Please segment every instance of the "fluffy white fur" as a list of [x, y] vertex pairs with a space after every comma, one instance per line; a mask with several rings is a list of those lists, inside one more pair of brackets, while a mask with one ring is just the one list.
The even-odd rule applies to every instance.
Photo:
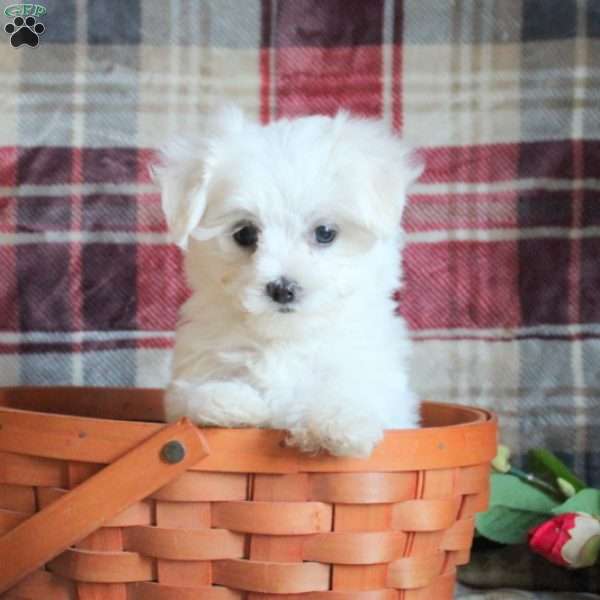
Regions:
[[[394, 314], [393, 291], [399, 288], [402, 240], [400, 222], [408, 185], [420, 174], [420, 167], [411, 160], [407, 147], [380, 122], [354, 118], [343, 112], [333, 118], [318, 116], [278, 121], [265, 127], [249, 121], [237, 109], [228, 109], [219, 114], [205, 138], [178, 140], [165, 150], [162, 165], [155, 170], [162, 187], [163, 208], [173, 240], [185, 249], [186, 274], [194, 295], [184, 304], [176, 336], [172, 381], [167, 391], [166, 406], [169, 420], [185, 416], [205, 425], [231, 427], [270, 427], [288, 430], [290, 443], [310, 452], [325, 449], [336, 455], [367, 456], [381, 438], [385, 428], [405, 428], [417, 425], [417, 403], [408, 385], [406, 362], [410, 346], [404, 321]], [[300, 294], [287, 313], [265, 293], [267, 284], [282, 277], [297, 281]], [[241, 248], [231, 236], [242, 223], [255, 223], [260, 232], [256, 249]], [[338, 236], [329, 246], [316, 243], [314, 229], [322, 224], [337, 227]]]

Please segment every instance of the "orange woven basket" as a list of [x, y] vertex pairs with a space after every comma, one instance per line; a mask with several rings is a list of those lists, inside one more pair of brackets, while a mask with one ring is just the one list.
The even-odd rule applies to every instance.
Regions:
[[282, 445], [284, 433], [270, 430], [199, 429], [186, 420], [170, 425], [154, 422], [162, 419], [162, 390], [66, 388], [18, 388], [0, 390], [0, 597], [4, 599], [75, 600], [240, 600], [244, 599], [345, 600], [450, 600], [453, 594], [456, 566], [468, 562], [476, 512], [487, 509], [489, 464], [496, 451], [496, 420], [490, 413], [472, 408], [426, 402], [423, 407], [424, 429], [389, 432], [369, 460], [304, 455]]

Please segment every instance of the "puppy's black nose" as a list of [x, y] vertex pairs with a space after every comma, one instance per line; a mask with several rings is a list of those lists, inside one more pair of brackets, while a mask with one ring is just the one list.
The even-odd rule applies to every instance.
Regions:
[[266, 293], [271, 299], [280, 304], [286, 304], [294, 301], [296, 297], [296, 292], [298, 287], [297, 283], [284, 277], [283, 277], [275, 281], [269, 282], [266, 287]]

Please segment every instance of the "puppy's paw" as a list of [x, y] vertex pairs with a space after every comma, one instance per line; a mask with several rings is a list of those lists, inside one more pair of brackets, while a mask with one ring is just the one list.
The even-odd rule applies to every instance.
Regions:
[[349, 411], [332, 411], [328, 414], [313, 415], [306, 427], [292, 429], [288, 438], [289, 445], [297, 447], [304, 452], [313, 453], [325, 450], [336, 456], [367, 458], [383, 437], [383, 427], [378, 421], [367, 415], [355, 414]]
[[269, 420], [270, 412], [268, 404], [255, 389], [245, 383], [237, 382], [196, 382], [188, 380], [175, 380], [169, 385], [165, 397], [165, 409], [168, 422], [186, 416], [197, 423], [209, 426], [232, 427], [265, 427]]

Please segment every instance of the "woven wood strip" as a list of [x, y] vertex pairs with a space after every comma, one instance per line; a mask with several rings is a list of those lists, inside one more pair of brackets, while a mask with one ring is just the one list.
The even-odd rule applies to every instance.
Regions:
[[[439, 563], [430, 564], [431, 571], [424, 571], [413, 573], [419, 578], [415, 581], [408, 580], [400, 589], [416, 589], [433, 585], [438, 576], [442, 574], [447, 563], [447, 553], [439, 551], [445, 530], [409, 531], [402, 561], [408, 561], [412, 558], [427, 557], [439, 557]], [[458, 479], [457, 469], [439, 469], [419, 472], [419, 478], [417, 496], [419, 502], [435, 507], [436, 503], [431, 504], [432, 500], [438, 501], [443, 499], [446, 512], [448, 508], [448, 499], [453, 503], [451, 508], [454, 512], [451, 523], [455, 519], [460, 508], [460, 499], [456, 503], [455, 490]], [[399, 561], [395, 563], [398, 570], [404, 563]], [[389, 566], [388, 576], [393, 573], [392, 565]], [[410, 501], [413, 506], [415, 501]]]
[[[178, 422], [167, 426], [119, 459], [77, 486], [77, 477], [73, 481], [76, 486], [68, 495], [60, 498], [0, 538], [0, 555], [4, 556], [0, 579], [0, 589], [6, 590], [59, 552], [93, 532], [107, 520], [118, 514], [127, 506], [143, 498], [180, 474], [191, 464], [195, 464], [208, 454], [202, 435], [190, 421], [183, 419]], [[173, 463], [160, 459], [162, 447], [175, 439], [185, 450], [180, 461]], [[81, 471], [82, 480], [94, 472], [94, 465], [85, 465]], [[60, 524], [45, 535], [35, 535], [39, 531], [48, 530], [55, 524]], [[139, 472], [144, 468], [145, 478], [132, 477], [131, 474]], [[120, 486], [113, 490], [111, 486], [116, 480]], [[71, 465], [67, 465], [67, 477], [71, 472]], [[72, 466], [78, 467], [81, 463]]]
[[463, 503], [459, 517], [460, 518], [472, 517], [477, 513], [486, 511], [489, 504], [489, 487], [481, 493], [464, 496]]
[[[137, 525], [150, 525], [152, 521], [152, 503], [148, 500], [144, 500], [133, 504], [118, 515], [105, 523], [104, 527], [129, 527]], [[56, 488], [49, 488], [41, 487], [37, 489], [38, 504], [40, 509], [44, 508], [68, 492], [67, 490]]]
[[205, 586], [184, 587], [154, 583], [142, 582], [133, 585], [126, 600], [243, 600], [245, 594], [240, 591], [218, 586]]
[[285, 594], [327, 590], [329, 586], [329, 567], [323, 564], [306, 562], [302, 563], [282, 563], [244, 560], [213, 561], [213, 583], [242, 590], [272, 594]]
[[470, 466], [459, 469], [456, 487], [456, 492], [461, 495], [472, 494], [476, 494], [486, 491], [489, 485], [490, 473], [490, 468], [489, 464], [483, 464], [481, 465]]
[[29, 486], [25, 486], [6, 484], [0, 484], [0, 508], [16, 511], [30, 513], [35, 512], [36, 508], [36, 500], [34, 488]]
[[453, 600], [456, 576], [455, 573], [450, 573], [439, 576], [430, 585], [420, 588], [412, 589], [403, 591], [403, 600]]
[[31, 516], [31, 513], [24, 513], [24, 512], [0, 509], [0, 536], [6, 533]]
[[[102, 600], [120, 600], [126, 596], [127, 592], [126, 584], [122, 582], [90, 582], [85, 581], [76, 583], [77, 600], [97, 600], [97, 598], [102, 598]], [[80, 542], [75, 547], [86, 551], [117, 552], [122, 552], [122, 538], [120, 529], [110, 528], [100, 528]]]
[[[218, 586], [208, 586], [191, 588], [172, 586], [144, 582], [134, 584], [128, 600], [200, 600], [242, 600], [244, 592]], [[398, 590], [386, 589], [380, 590], [354, 591], [337, 591], [310, 592], [299, 594], [271, 595], [261, 595], [260, 597], [265, 599], [269, 598], [285, 600], [398, 600]], [[427, 600], [435, 600], [431, 597]], [[434, 599], [439, 600], [440, 596]]]
[[[161, 428], [161, 424], [123, 422], [115, 421], [111, 423], [111, 438], [106, 437], [105, 423], [101, 420], [51, 414], [25, 413], [4, 407], [0, 412], [2, 431], [0, 438], [0, 451], [18, 448], [22, 454], [106, 464], [113, 461], [129, 449], [139, 444]], [[240, 430], [209, 428], [203, 431], [212, 453], [201, 465], [194, 466], [191, 470], [225, 472], [284, 473], [311, 472], [365, 472], [365, 461], [357, 459], [341, 459], [324, 455], [313, 457], [297, 453], [293, 449], [280, 447], [285, 435], [278, 431], [247, 429]], [[444, 444], [440, 443], [424, 429], [388, 433], [369, 459], [369, 472], [406, 471], [481, 464], [481, 456], [494, 456], [496, 447], [496, 424], [493, 420], [485, 421], [485, 413], [481, 412], [476, 427], [447, 427], [444, 431]], [[476, 413], [472, 409], [432, 404], [426, 410], [447, 411], [455, 422], [463, 412], [466, 420], [476, 420]]]
[[124, 548], [148, 556], [173, 560], [209, 560], [235, 558], [243, 558], [245, 540], [244, 536], [224, 529], [186, 529], [155, 527], [136, 527], [128, 527], [124, 532]]
[[457, 551], [452, 553], [454, 561], [455, 566], [465, 565], [470, 561], [471, 551], [470, 546], [469, 548], [462, 550]]
[[98, 552], [71, 548], [47, 564], [51, 572], [75, 581], [108, 583], [115, 582], [151, 581], [155, 579], [154, 564], [151, 559], [134, 552]]
[[171, 483], [154, 493], [151, 498], [159, 500], [170, 501], [203, 502], [226, 501], [247, 500], [247, 474], [229, 473], [209, 473], [188, 471]]
[[455, 522], [457, 513], [461, 503], [460, 497], [453, 498], [409, 500], [401, 503], [395, 504], [393, 508], [392, 525], [393, 529], [404, 531], [435, 531], [447, 529]]
[[[392, 505], [388, 504], [337, 504], [335, 507], [334, 532], [378, 532], [391, 529], [391, 513]], [[336, 591], [351, 591], [374, 590], [386, 588], [387, 564], [359, 565], [346, 565], [340, 564], [332, 566], [332, 589]]]
[[[75, 582], [76, 600], [95, 600], [100, 597], [104, 600], [120, 600], [127, 594], [125, 584], [117, 583]], [[122, 552], [122, 544], [121, 531], [112, 529], [100, 528], [75, 544], [75, 548], [90, 551], [101, 551]], [[73, 489], [100, 470], [102, 466], [91, 463], [76, 462], [66, 464], [66, 469], [69, 487]], [[36, 488], [38, 503], [41, 503], [40, 499], [43, 494], [41, 492], [42, 488]], [[60, 496], [51, 494], [48, 504], [58, 500]], [[43, 488], [47, 489], [57, 489], [55, 488]]]
[[453, 551], [469, 549], [471, 546], [475, 528], [474, 518], [468, 517], [457, 521], [448, 529], [444, 533], [440, 548], [444, 550]]
[[[399, 596], [397, 590], [387, 589], [379, 589], [375, 590], [361, 590], [315, 592], [299, 595], [286, 595], [284, 600], [398, 600]], [[278, 597], [271, 596], [268, 600], [282, 600], [282, 596]]]
[[44, 486], [65, 487], [67, 483], [66, 475], [63, 462], [56, 460], [40, 457], [31, 456], [6, 452], [0, 452], [0, 484], [12, 484], [22, 486]]
[[445, 560], [445, 554], [441, 552], [436, 553], [423, 556], [411, 556], [400, 559], [389, 564], [387, 584], [391, 587], [402, 589], [409, 589], [422, 588], [432, 584], [442, 571]]
[[406, 540], [406, 534], [399, 532], [384, 531], [380, 532], [341, 532], [337, 531], [312, 536], [305, 542], [303, 556], [304, 560], [335, 564], [366, 565], [391, 562], [401, 557]]
[[72, 581], [63, 578], [46, 571], [35, 571], [22, 580], [8, 592], [0, 597], [5, 600], [78, 600], [75, 585]]
[[[253, 501], [284, 502], [306, 502], [309, 498], [309, 480], [307, 474], [274, 475], [258, 474], [250, 478], [249, 496]], [[284, 562], [301, 562], [303, 555], [303, 546], [306, 536], [291, 535], [283, 536], [271, 536], [254, 534], [250, 536], [249, 553], [248, 558], [253, 561]], [[270, 596], [257, 593], [249, 593], [246, 600], [264, 600]], [[331, 529], [331, 522], [329, 522], [327, 529]]]
[[242, 502], [212, 503], [212, 526], [228, 529], [239, 532], [274, 535], [298, 535], [323, 532], [329, 530], [331, 521], [331, 506], [323, 503], [313, 502], [275, 502], [248, 501]]
[[358, 504], [385, 503], [401, 502], [415, 497], [417, 476], [416, 472], [383, 473], [371, 472], [367, 473], [314, 473], [310, 475], [310, 499], [331, 503]]
[[[211, 518], [211, 504], [204, 502], [173, 502], [157, 501], [156, 506], [156, 523], [158, 527], [169, 528], [176, 528], [186, 531], [206, 530], [210, 528]], [[180, 585], [183, 581], [188, 586], [206, 586], [211, 584], [211, 561], [157, 559], [157, 566], [158, 582], [170, 585]]]
[[162, 390], [114, 387], [83, 387], [65, 386], [33, 387], [19, 386], [10, 388], [0, 388], [0, 406], [13, 407], [21, 410], [84, 416], [105, 419], [111, 419], [131, 421], [148, 421], [163, 422], [165, 418]]

